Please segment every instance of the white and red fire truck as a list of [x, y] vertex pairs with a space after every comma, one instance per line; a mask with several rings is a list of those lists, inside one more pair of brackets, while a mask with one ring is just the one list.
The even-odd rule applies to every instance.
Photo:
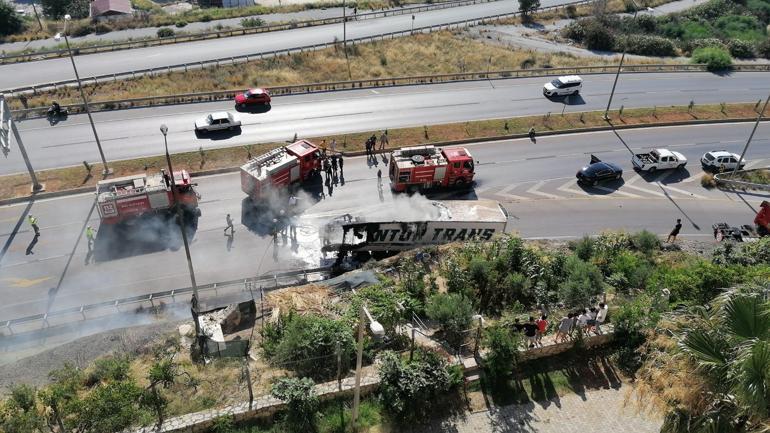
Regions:
[[170, 185], [170, 177], [163, 174], [148, 175], [142, 174], [100, 181], [97, 185], [97, 208], [103, 224], [118, 224], [144, 215], [162, 213], [175, 212], [178, 206], [183, 206], [184, 210], [192, 212], [199, 216], [198, 201], [199, 197], [188, 173], [183, 170], [174, 172], [178, 195], [178, 203], [175, 202]]
[[317, 146], [308, 140], [300, 140], [292, 144], [278, 148], [252, 159], [241, 167], [241, 183], [242, 191], [255, 201], [266, 198], [270, 192], [282, 189], [293, 183], [305, 181], [319, 172], [321, 157], [321, 153]]
[[474, 173], [474, 163], [471, 153], [464, 147], [445, 148], [443, 149], [430, 145], [405, 148], [394, 151], [391, 155], [389, 174], [392, 189], [397, 192], [409, 190], [426, 189], [438, 187], [455, 187], [459, 188], [467, 186], [473, 181]]

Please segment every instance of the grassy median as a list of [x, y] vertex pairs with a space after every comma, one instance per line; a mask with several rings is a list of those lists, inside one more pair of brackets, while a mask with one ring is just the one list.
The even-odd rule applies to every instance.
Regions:
[[[567, 113], [563, 115], [557, 112], [548, 115], [477, 121], [408, 128], [392, 129], [388, 131], [390, 147], [402, 147], [456, 140], [475, 139], [520, 134], [524, 134], [532, 127], [541, 132], [606, 126], [601, 112]], [[615, 125], [654, 125], [659, 123], [717, 119], [734, 119], [756, 117], [755, 104], [697, 105], [691, 110], [684, 106], [657, 108], [629, 109], [623, 111], [622, 115], [615, 110], [611, 116]], [[185, 169], [192, 173], [208, 170], [240, 166], [252, 157], [284, 143], [265, 143], [245, 146], [211, 149], [202, 148], [197, 152], [189, 152], [172, 155], [175, 169]], [[58, 191], [95, 185], [101, 178], [102, 165], [94, 164], [90, 175], [83, 166], [46, 170], [37, 172], [40, 182], [44, 183], [48, 192]], [[111, 162], [110, 166], [114, 171], [114, 177], [146, 172], [156, 172], [165, 165], [165, 159], [161, 156]], [[25, 174], [0, 176], [0, 199], [28, 196], [30, 188], [29, 176]], [[338, 151], [350, 152], [363, 150], [364, 141], [374, 132], [379, 135], [380, 131], [309, 138], [319, 144], [324, 140], [328, 143], [335, 138]]]
[[[241, 64], [162, 74], [94, 85], [85, 86], [91, 102], [244, 88], [259, 86], [267, 87], [347, 80], [439, 74], [476, 71], [579, 66], [585, 66], [585, 59], [567, 54], [553, 54], [511, 49], [475, 40], [462, 31], [443, 31], [430, 34], [423, 34], [391, 40], [349, 46], [350, 76], [348, 70], [342, 42], [337, 47], [299, 54], [284, 55]], [[68, 87], [28, 97], [28, 106], [33, 107], [48, 106], [53, 99], [63, 104], [80, 103], [80, 95], [76, 88]], [[8, 100], [14, 109], [22, 108], [20, 102], [15, 98]], [[645, 63], [661, 63], [654, 59]]]

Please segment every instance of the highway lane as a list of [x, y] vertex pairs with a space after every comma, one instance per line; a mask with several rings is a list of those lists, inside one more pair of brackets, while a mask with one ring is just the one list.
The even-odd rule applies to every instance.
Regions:
[[[162, 122], [169, 126], [169, 145], [172, 152], [195, 151], [201, 146], [205, 149], [246, 144], [289, 140], [296, 134], [306, 137], [475, 120], [552, 113], [556, 115], [564, 109], [563, 101], [543, 98], [541, 90], [546, 78], [527, 78], [333, 92], [277, 97], [268, 113], [240, 113], [244, 125], [240, 134], [197, 138], [193, 132], [193, 120], [213, 111], [234, 109], [231, 101], [110, 111], [95, 113], [97, 128], [108, 161], [160, 154], [163, 149], [158, 127]], [[722, 76], [707, 73], [625, 74], [619, 81], [613, 107], [640, 107], [696, 104], [757, 101], [757, 95], [770, 90], [770, 73], [738, 73]], [[76, 115], [52, 127], [44, 118], [19, 122], [21, 132], [34, 167], [39, 170], [100, 160], [86, 115]], [[614, 76], [608, 74], [586, 75], [582, 95], [571, 100], [566, 112], [601, 110], [605, 107]], [[18, 151], [14, 151], [0, 166], [0, 174], [21, 172], [26, 169]]]
[[[664, 235], [678, 217], [685, 221], [682, 235], [708, 239], [713, 222], [726, 221], [735, 224], [751, 223], [754, 209], [765, 196], [752, 194], [738, 195], [700, 188], [698, 159], [703, 152], [719, 148], [738, 152], [752, 125], [731, 124], [630, 130], [621, 133], [635, 151], [646, 148], [650, 142], [666, 143], [691, 159], [686, 170], [665, 172], [643, 177], [631, 171], [629, 154], [610, 133], [591, 133], [539, 138], [535, 144], [522, 140], [477, 144], [469, 148], [479, 163], [476, 189], [468, 198], [478, 197], [499, 200], [510, 212], [509, 229], [528, 237], [573, 237], [606, 229], [651, 230]], [[0, 294], [5, 301], [0, 308], [0, 320], [44, 312], [48, 308], [58, 309], [169, 289], [189, 286], [184, 256], [174, 230], [169, 231], [172, 238], [153, 250], [136, 251], [123, 257], [86, 263], [88, 255], [82, 230], [88, 223], [101, 231], [96, 247], [111, 252], [126, 248], [126, 244], [105, 245], [97, 215], [91, 212], [94, 195], [86, 194], [0, 208], [0, 244], [4, 245], [0, 266]], [[320, 243], [313, 218], [375, 208], [380, 205], [376, 185], [376, 171], [385, 167], [380, 159], [375, 167], [361, 157], [346, 160], [344, 178], [318, 203], [309, 195], [300, 196], [309, 205], [297, 244], [280, 240], [275, 248], [264, 227], [258, 224], [239, 187], [238, 173], [199, 178], [202, 213], [191, 246], [197, 279], [202, 284], [251, 276], [275, 270], [317, 265], [323, 260], [317, 251]], [[588, 161], [590, 153], [620, 164], [626, 170], [623, 183], [583, 189], [574, 183], [574, 172]], [[770, 148], [767, 144], [767, 129], [763, 126], [748, 158], [751, 166], [766, 166], [770, 161]], [[387, 191], [383, 194], [384, 206], [390, 209], [412, 209], [414, 204], [402, 195], [394, 196]], [[30, 247], [34, 237], [24, 219], [30, 212], [38, 217], [43, 232], [38, 242]], [[233, 214], [237, 231], [231, 241], [223, 232], [226, 213]], [[151, 239], [164, 231], [143, 227], [135, 236]]]
[[[78, 56], [76, 60], [81, 78], [187, 63], [192, 63], [220, 58], [290, 49], [322, 43], [330, 43], [343, 40], [343, 24], [332, 25], [293, 29], [288, 31], [274, 32], [153, 47]], [[347, 39], [353, 39], [393, 32], [410, 30], [413, 23], [415, 28], [437, 25], [513, 12], [518, 10], [518, 1], [503, 0], [495, 2], [416, 13], [414, 23], [409, 14], [375, 19], [349, 22], [347, 26]], [[48, 60], [0, 66], [0, 88], [3, 89], [70, 79], [74, 79], [74, 73], [67, 57]], [[541, 0], [542, 7], [568, 3], [568, 0]]]

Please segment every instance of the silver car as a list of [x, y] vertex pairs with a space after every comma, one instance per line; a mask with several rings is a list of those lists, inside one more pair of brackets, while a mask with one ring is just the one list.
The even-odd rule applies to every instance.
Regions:
[[210, 114], [204, 118], [195, 121], [195, 132], [200, 133], [224, 130], [233, 130], [241, 128], [241, 121], [231, 113], [227, 112], [216, 112]]

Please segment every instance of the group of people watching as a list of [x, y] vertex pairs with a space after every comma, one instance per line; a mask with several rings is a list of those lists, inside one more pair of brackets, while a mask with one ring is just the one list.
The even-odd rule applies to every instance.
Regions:
[[[608, 308], [606, 304], [602, 302], [596, 307], [585, 308], [569, 313], [559, 321], [554, 342], [558, 344], [566, 342], [574, 337], [578, 333], [585, 335], [589, 335], [593, 332], [597, 335], [602, 335], [601, 325], [606, 321], [607, 317]], [[542, 338], [547, 333], [549, 324], [547, 314], [541, 314], [538, 319], [531, 315], [526, 323], [521, 323], [520, 319], [516, 318], [513, 326], [517, 332], [524, 333], [526, 348], [543, 347]]]

